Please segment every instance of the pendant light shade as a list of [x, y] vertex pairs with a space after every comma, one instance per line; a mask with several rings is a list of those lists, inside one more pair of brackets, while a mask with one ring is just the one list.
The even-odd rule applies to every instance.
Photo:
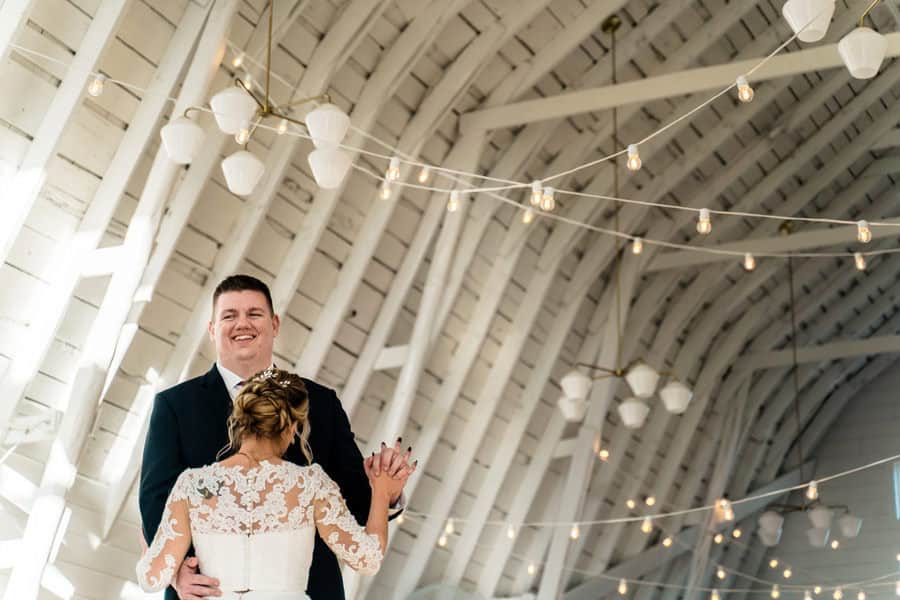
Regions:
[[878, 72], [886, 53], [887, 47], [887, 41], [885, 37], [872, 29], [865, 27], [858, 27], [841, 39], [838, 45], [838, 50], [842, 60], [852, 76], [858, 79], [869, 79], [875, 76]]
[[314, 178], [318, 186], [323, 189], [334, 189], [340, 187], [351, 165], [352, 160], [350, 154], [338, 148], [319, 148], [309, 153], [308, 159]]
[[784, 516], [777, 512], [772, 510], [763, 512], [758, 519], [758, 522], [761, 532], [772, 533], [776, 533], [780, 535], [784, 521]]
[[634, 394], [637, 398], [644, 399], [651, 397], [655, 391], [660, 376], [658, 372], [645, 363], [639, 362], [632, 367], [625, 375], [626, 381]]
[[166, 153], [171, 160], [177, 164], [189, 164], [196, 156], [202, 144], [204, 137], [203, 129], [189, 118], [182, 116], [172, 120], [161, 129], [160, 133]]
[[814, 527], [807, 530], [807, 534], [810, 545], [817, 548], [824, 548], [828, 542], [830, 532], [828, 528], [818, 528]]
[[619, 404], [618, 411], [621, 419], [624, 425], [630, 429], [636, 429], [642, 427], [650, 410], [648, 405], [642, 401], [636, 398], [630, 398]]
[[315, 146], [320, 149], [329, 148], [334, 148], [342, 143], [350, 124], [350, 120], [347, 114], [333, 104], [323, 104], [306, 115], [305, 122]]
[[660, 390], [659, 394], [667, 411], [672, 414], [681, 414], [685, 412], [692, 398], [692, 392], [690, 388], [680, 381], [672, 380]]
[[222, 161], [222, 167], [228, 188], [234, 194], [244, 196], [251, 194], [262, 177], [264, 170], [264, 163], [248, 151], [241, 150], [231, 155]]
[[257, 110], [257, 105], [254, 99], [246, 92], [240, 88], [233, 86], [220, 91], [211, 98], [210, 103], [218, 127], [226, 134], [233, 135], [250, 122]]
[[815, 42], [821, 40], [825, 35], [835, 10], [835, 0], [789, 0], [783, 6], [782, 13], [789, 25], [800, 41], [807, 43]]
[[781, 535], [781, 529], [776, 530], [778, 531], [772, 532], [764, 531], [760, 529], [756, 532], [762, 544], [767, 547], [771, 547], [775, 546], [779, 543]]
[[564, 418], [568, 422], [578, 422], [582, 421], [586, 413], [587, 404], [586, 400], [567, 396], [562, 396], [558, 401], [559, 408]]
[[560, 384], [564, 393], [567, 397], [584, 400], [587, 396], [592, 382], [590, 378], [578, 370], [573, 369], [560, 379]]
[[862, 519], [854, 515], [848, 513], [838, 518], [838, 523], [842, 536], [851, 539], [857, 537], [861, 529]]
[[807, 514], [814, 528], [825, 529], [830, 528], [834, 513], [832, 510], [822, 506], [818, 506], [807, 511]]

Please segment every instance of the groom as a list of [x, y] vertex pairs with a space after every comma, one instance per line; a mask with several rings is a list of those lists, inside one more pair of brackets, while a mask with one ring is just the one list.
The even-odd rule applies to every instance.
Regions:
[[[156, 397], [150, 420], [142, 462], [139, 499], [144, 538], [150, 543], [159, 525], [165, 502], [176, 479], [183, 470], [216, 462], [218, 451], [228, 444], [226, 421], [242, 382], [273, 364], [273, 345], [279, 329], [279, 317], [275, 315], [269, 289], [262, 281], [248, 275], [233, 275], [218, 284], [213, 296], [213, 318], [209, 325], [209, 334], [215, 345], [217, 361], [207, 373], [161, 392]], [[393, 447], [382, 444], [382, 454], [367, 458], [365, 466], [346, 415], [334, 391], [309, 380], [304, 379], [309, 396], [310, 444], [314, 459], [338, 484], [350, 510], [359, 522], [366, 522], [371, 493], [366, 471], [387, 470], [396, 477], [407, 478], [414, 468], [407, 464], [408, 454], [401, 451], [399, 441]], [[307, 592], [312, 600], [344, 599], [343, 583], [336, 558], [317, 534]], [[197, 558], [191, 557], [181, 566], [174, 588], [166, 591], [166, 600], [188, 600], [219, 595], [218, 582], [197, 572]], [[298, 443], [293, 443], [283, 458], [302, 465], [306, 463]], [[398, 503], [400, 497], [392, 499], [392, 506]]]

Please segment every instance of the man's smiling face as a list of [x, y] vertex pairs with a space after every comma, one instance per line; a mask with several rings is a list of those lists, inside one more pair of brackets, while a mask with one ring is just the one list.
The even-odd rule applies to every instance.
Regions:
[[278, 332], [279, 324], [278, 317], [272, 313], [263, 293], [252, 290], [223, 292], [217, 299], [214, 308], [213, 320], [209, 324], [209, 333], [215, 345], [218, 360], [226, 368], [245, 378], [272, 365], [274, 339]]

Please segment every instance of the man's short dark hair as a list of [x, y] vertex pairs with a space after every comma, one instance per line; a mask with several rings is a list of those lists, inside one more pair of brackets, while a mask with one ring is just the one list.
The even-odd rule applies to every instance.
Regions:
[[270, 311], [274, 315], [273, 303], [270, 291], [266, 284], [253, 276], [241, 274], [237, 274], [228, 277], [221, 281], [217, 286], [214, 292], [212, 302], [214, 315], [215, 311], [216, 302], [219, 296], [227, 292], [256, 291], [262, 293], [265, 298]]

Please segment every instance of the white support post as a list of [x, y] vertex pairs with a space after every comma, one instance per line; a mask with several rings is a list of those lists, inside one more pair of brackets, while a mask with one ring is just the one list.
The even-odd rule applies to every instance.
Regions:
[[4, 63], [11, 50], [11, 46], [26, 23], [34, 0], [4, 0], [0, 5], [0, 63]]

